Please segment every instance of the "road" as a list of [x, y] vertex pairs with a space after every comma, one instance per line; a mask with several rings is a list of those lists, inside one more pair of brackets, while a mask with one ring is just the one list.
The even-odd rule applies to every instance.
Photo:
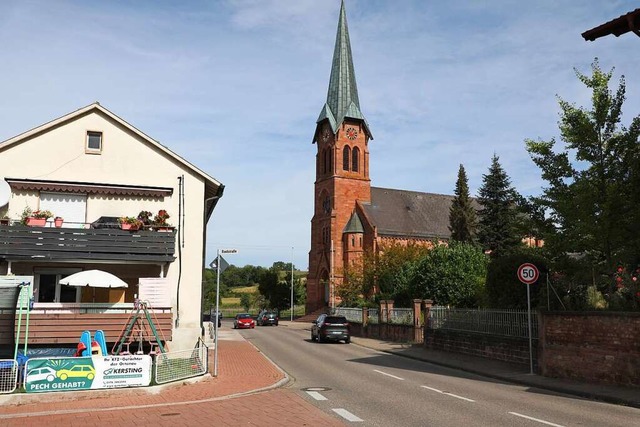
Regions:
[[353, 344], [317, 343], [310, 341], [310, 330], [281, 325], [277, 327], [258, 327], [252, 330], [245, 330], [240, 333], [291, 376], [292, 381], [289, 386], [311, 403], [328, 413], [343, 420], [346, 424], [355, 423], [368, 426], [549, 426], [637, 426], [640, 419], [640, 410], [616, 405], [608, 404], [502, 382], [472, 374], [377, 351]]

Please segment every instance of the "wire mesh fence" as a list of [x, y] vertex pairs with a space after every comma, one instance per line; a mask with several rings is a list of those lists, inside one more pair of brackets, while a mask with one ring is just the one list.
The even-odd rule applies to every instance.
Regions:
[[[528, 325], [528, 312], [525, 310], [497, 310], [475, 309], [461, 309], [442, 307], [434, 307], [430, 309], [429, 329], [434, 329], [451, 330], [521, 338], [529, 338]], [[538, 322], [537, 313], [531, 312], [532, 338], [538, 338]]]
[[18, 364], [15, 360], [11, 359], [0, 359], [0, 394], [12, 393], [16, 390], [18, 382], [18, 374], [19, 368]]
[[161, 384], [202, 375], [208, 372], [208, 348], [201, 339], [199, 340], [195, 347], [191, 350], [176, 351], [158, 354], [155, 359], [155, 374], [154, 379], [157, 384]]

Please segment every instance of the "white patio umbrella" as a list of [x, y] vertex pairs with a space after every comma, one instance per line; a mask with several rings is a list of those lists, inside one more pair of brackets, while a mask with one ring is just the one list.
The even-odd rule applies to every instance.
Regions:
[[[82, 287], [87, 286], [95, 288], [124, 288], [128, 287], [127, 283], [113, 274], [100, 270], [86, 270], [71, 275], [61, 279], [59, 283], [65, 285]], [[95, 303], [95, 289], [93, 290], [93, 300]]]
[[113, 274], [100, 270], [86, 270], [68, 276], [60, 280], [60, 284], [72, 286], [85, 286], [103, 288], [126, 288], [128, 287], [127, 283]]

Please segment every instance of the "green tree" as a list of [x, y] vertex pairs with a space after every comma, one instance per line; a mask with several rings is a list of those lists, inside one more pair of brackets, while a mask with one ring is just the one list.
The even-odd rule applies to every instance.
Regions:
[[483, 299], [485, 278], [487, 273], [488, 258], [477, 245], [452, 241], [449, 245], [438, 245], [429, 251], [416, 266], [410, 285], [410, 295], [414, 298], [433, 299], [438, 305], [450, 305], [458, 307], [475, 307], [482, 303]]
[[478, 201], [481, 205], [478, 235], [479, 242], [485, 250], [490, 250], [492, 256], [499, 256], [511, 252], [520, 246], [522, 237], [517, 234], [517, 217], [518, 211], [517, 206], [518, 194], [511, 186], [510, 179], [500, 164], [498, 156], [494, 154], [488, 174], [483, 175], [483, 183], [479, 191]]
[[290, 290], [290, 283], [286, 282], [287, 274], [291, 272], [291, 263], [285, 263], [280, 261], [274, 263], [271, 268], [264, 270], [260, 277], [258, 288], [260, 294], [264, 296], [268, 305], [272, 308], [280, 310], [289, 308], [291, 303]]
[[611, 274], [620, 260], [635, 267], [640, 260], [640, 191], [640, 150], [638, 141], [640, 134], [640, 117], [636, 116], [628, 129], [621, 125], [622, 111], [626, 89], [624, 75], [620, 80], [615, 94], [608, 88], [614, 69], [607, 73], [602, 71], [596, 58], [592, 64], [592, 76], [587, 76], [575, 70], [578, 79], [591, 90], [591, 110], [576, 106], [558, 97], [560, 112], [559, 130], [563, 146], [557, 149], [555, 138], [548, 141], [526, 140], [526, 147], [535, 164], [542, 170], [542, 179], [548, 182], [537, 202], [546, 209], [552, 227], [545, 243], [555, 256], [565, 253], [577, 252], [588, 256], [602, 273]]
[[248, 293], [243, 293], [240, 298], [240, 303], [246, 312], [247, 310], [248, 312], [251, 307], [252, 303], [252, 299], [250, 294]]
[[455, 196], [450, 209], [449, 220], [449, 229], [451, 232], [451, 239], [456, 241], [472, 243], [475, 239], [477, 224], [477, 218], [475, 210], [471, 203], [471, 199], [469, 195], [468, 181], [464, 166], [460, 164], [455, 190], [454, 192]]

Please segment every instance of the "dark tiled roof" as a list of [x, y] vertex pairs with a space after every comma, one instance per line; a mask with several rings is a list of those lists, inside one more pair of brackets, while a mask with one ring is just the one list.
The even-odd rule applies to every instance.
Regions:
[[582, 37], [587, 41], [593, 41], [598, 38], [611, 34], [615, 35], [617, 37], [630, 31], [634, 31], [638, 35], [640, 35], [638, 32], [640, 29], [640, 9], [636, 9], [628, 13], [582, 33]]
[[424, 238], [437, 238], [448, 239], [451, 234], [448, 228], [449, 224], [449, 212], [454, 196], [383, 188], [371, 187], [371, 203], [362, 203], [365, 213], [373, 225], [377, 227], [379, 235], [386, 236]]

